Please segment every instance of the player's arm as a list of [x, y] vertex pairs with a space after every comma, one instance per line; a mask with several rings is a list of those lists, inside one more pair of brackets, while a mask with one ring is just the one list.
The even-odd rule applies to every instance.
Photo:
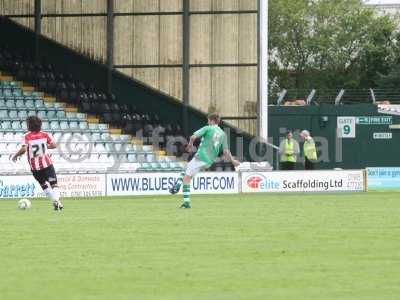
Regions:
[[26, 145], [22, 145], [20, 149], [13, 155], [12, 160], [14, 162], [16, 162], [18, 158], [19, 157], [26, 153], [27, 149], [26, 151]]
[[233, 157], [230, 150], [228, 149], [224, 149], [223, 152], [224, 157], [231, 162], [234, 166], [235, 167], [239, 166], [240, 164], [240, 162]]
[[49, 149], [53, 149], [57, 148], [57, 144], [55, 143], [54, 138], [50, 135], [48, 133], [47, 138], [47, 148]]
[[57, 144], [53, 141], [47, 145], [48, 150], [49, 149], [53, 149], [57, 148]]
[[235, 167], [239, 166], [240, 164], [240, 162], [233, 157], [231, 151], [229, 150], [228, 143], [226, 135], [224, 135], [222, 145], [223, 154], [225, 158], [226, 159], [231, 162], [234, 166]]
[[189, 142], [187, 146], [187, 151], [191, 152], [190, 151], [192, 150], [194, 142], [199, 138], [203, 137], [207, 132], [209, 127], [207, 126], [205, 126], [193, 133], [194, 134], [190, 137]]
[[196, 135], [192, 135], [189, 140], [189, 142], [187, 146], [187, 151], [191, 152], [190, 151], [192, 150], [194, 142], [195, 142], [198, 137]]

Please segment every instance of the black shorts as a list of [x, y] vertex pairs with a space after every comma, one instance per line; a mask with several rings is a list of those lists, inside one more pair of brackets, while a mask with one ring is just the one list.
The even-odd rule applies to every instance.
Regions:
[[51, 186], [52, 185], [57, 184], [57, 177], [53, 165], [52, 165], [48, 167], [40, 170], [32, 170], [32, 173], [34, 177], [39, 183], [41, 185], [46, 184], [44, 183], [49, 182]]

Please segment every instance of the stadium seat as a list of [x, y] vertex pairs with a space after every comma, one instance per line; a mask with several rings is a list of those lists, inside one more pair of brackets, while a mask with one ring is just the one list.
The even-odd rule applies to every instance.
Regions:
[[0, 152], [2, 155], [1, 158], [4, 159], [5, 155], [3, 155], [3, 154], [8, 153], [7, 148], [7, 143], [3, 142], [1, 142], [0, 145]]
[[155, 162], [156, 160], [154, 155], [152, 154], [147, 154], [146, 157], [146, 161], [150, 163]]
[[11, 142], [7, 144], [7, 149], [8, 153], [12, 154], [16, 152], [18, 148], [18, 144], [15, 142]]
[[56, 114], [56, 111], [50, 110], [46, 112], [46, 118], [50, 120], [55, 118]]
[[44, 107], [47, 109], [54, 109], [54, 103], [52, 102], [42, 102], [44, 103]]
[[19, 110], [21, 111], [18, 111], [18, 118], [21, 120], [25, 120], [28, 116], [28, 115], [27, 111], [23, 110]]
[[105, 153], [106, 151], [105, 145], [102, 143], [98, 143], [94, 145], [95, 152], [98, 153]]
[[137, 157], [137, 161], [141, 163], [143, 163], [147, 162], [146, 156], [143, 154], [138, 154]]
[[66, 118], [71, 119], [76, 119], [77, 117], [77, 113], [73, 112], [66, 112]]
[[36, 116], [37, 114], [38, 113], [34, 110], [30, 110], [27, 112], [28, 116]]
[[60, 162], [61, 160], [61, 155], [57, 153], [52, 153], [51, 152], [50, 157], [53, 162], [54, 163], [56, 164]]
[[13, 142], [15, 141], [15, 137], [14, 132], [5, 132], [3, 136], [3, 141], [7, 143], [9, 142]]
[[152, 162], [154, 163], [150, 163], [150, 170], [153, 171], [157, 172], [158, 171], [162, 171], [162, 169], [160, 163], [156, 162]]
[[36, 100], [35, 99], [34, 104], [37, 109], [41, 109], [45, 108], [44, 102], [41, 100]]
[[[0, 155], [0, 162], [2, 166], [2, 168], [0, 168], [0, 174], [8, 173], [15, 174], [15, 166], [10, 159], [10, 154], [8, 154], [4, 153]], [[0, 147], [0, 151], [2, 151], [1, 149]]]
[[115, 144], [114, 142], [115, 151], [117, 151], [119, 153], [123, 152], [126, 153], [125, 147], [125, 143], [116, 142]]
[[25, 100], [16, 100], [15, 103], [15, 107], [19, 109], [24, 108], [26, 107], [24, 101]]
[[3, 96], [4, 96], [8, 98], [13, 98], [13, 95], [11, 90], [9, 89], [4, 89], [3, 87]]
[[128, 154], [127, 157], [127, 161], [132, 163], [136, 163], [137, 162], [136, 155], [134, 154]]
[[152, 152], [153, 148], [151, 145], [143, 145], [142, 150], [144, 152]]
[[98, 158], [98, 162], [106, 165], [110, 165], [109, 164], [111, 161], [109, 155], [105, 153], [100, 153]]
[[96, 132], [94, 133], [92, 133], [90, 139], [92, 141], [97, 141], [101, 140], [101, 136], [100, 133]]
[[1, 142], [5, 144], [5, 148], [9, 142], [14, 141], [14, 132], [4, 132], [2, 136], [2, 138]]
[[70, 129], [68, 123], [69, 122], [63, 121], [59, 123], [60, 125], [60, 129], [64, 131], [64, 130], [68, 130]]
[[54, 108], [54, 110], [59, 111], [61, 110], [62, 112], [64, 109], [64, 103], [56, 102], [54, 104], [53, 102]]
[[128, 153], [134, 152], [134, 149], [132, 144], [128, 141], [128, 142], [125, 143], [124, 146], [125, 151]]
[[7, 100], [6, 103], [6, 107], [9, 108], [15, 108], [15, 101], [13, 100]]
[[150, 164], [148, 163], [140, 163], [140, 164], [137, 170], [141, 172], [147, 172], [152, 170], [152, 168]]
[[108, 141], [113, 142], [118, 142], [119, 140], [119, 136], [121, 135], [117, 134], [110, 134], [109, 137]]
[[102, 133], [101, 136], [101, 140], [106, 141], [111, 141], [111, 135], [108, 133]]
[[182, 169], [182, 167], [179, 163], [175, 162], [171, 162], [170, 165], [170, 169], [174, 171], [181, 171]]
[[62, 135], [62, 133], [60, 132], [56, 132], [53, 134], [53, 138], [58, 142], [60, 139]]
[[170, 164], [165, 162], [158, 164], [160, 165], [160, 169], [163, 171], [170, 171], [174, 169], [171, 169]]
[[105, 146], [106, 151], [109, 153], [114, 153], [116, 152], [115, 147], [116, 146], [112, 143], [106, 142], [104, 146]]
[[14, 110], [9, 110], [8, 115], [9, 118], [12, 119], [17, 119], [18, 117], [18, 111]]
[[107, 131], [108, 129], [108, 125], [107, 124], [103, 124], [102, 123], [98, 124], [98, 126], [99, 130], [103, 131]]
[[80, 130], [84, 130], [84, 131], [88, 129], [88, 123], [86, 121], [82, 121], [80, 122], [79, 123], [79, 128]]
[[37, 112], [37, 117], [41, 118], [42, 119], [47, 119], [47, 114], [45, 110], [41, 110]]
[[24, 96], [22, 97], [29, 98], [33, 97], [33, 95], [31, 91], [23, 91], [22, 95]]
[[[53, 136], [57, 143], [59, 144], [65, 144], [69, 143], [72, 139], [72, 134], [68, 132], [58, 131], [57, 131], [53, 133]], [[65, 148], [63, 145], [61, 146], [63, 150], [63, 152]]]
[[127, 155], [125, 154], [116, 154], [113, 156], [116, 162], [117, 161], [119, 163], [126, 163], [128, 162]]
[[98, 131], [99, 129], [99, 124], [97, 123], [91, 123], [87, 124], [89, 125], [89, 130], [94, 131]]
[[125, 134], [121, 134], [123, 135], [120, 135], [120, 141], [129, 142], [130, 140], [130, 136]]
[[31, 99], [27, 100], [25, 102], [25, 107], [28, 108], [34, 108], [35, 106], [34, 101]]
[[8, 118], [8, 111], [6, 110], [0, 110], [0, 119], [1, 119], [3, 120]]
[[53, 130], [60, 130], [60, 125], [58, 121], [51, 121], [50, 124], [50, 129]]
[[72, 122], [69, 122], [69, 129], [74, 130], [79, 129], [79, 127], [78, 122], [74, 121], [70, 121]]
[[22, 91], [18, 88], [15, 88], [12, 93], [14, 97], [23, 97]]
[[59, 110], [56, 112], [56, 116], [58, 119], [62, 119], [66, 118], [66, 114], [65, 111]]
[[49, 130], [50, 128], [50, 124], [48, 123], [50, 122], [44, 121], [42, 123], [42, 129], [45, 130]]

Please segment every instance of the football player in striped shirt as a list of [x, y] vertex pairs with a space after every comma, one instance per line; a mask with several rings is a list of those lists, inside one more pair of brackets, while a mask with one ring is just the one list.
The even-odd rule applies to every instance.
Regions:
[[17, 158], [27, 153], [28, 162], [30, 166], [34, 178], [38, 181], [46, 195], [51, 199], [55, 210], [62, 210], [63, 206], [60, 200], [60, 194], [57, 182], [57, 177], [51, 160], [48, 154], [48, 149], [55, 149], [57, 146], [52, 136], [45, 132], [41, 131], [42, 121], [41, 119], [35, 116], [30, 116], [26, 119], [28, 131], [23, 137], [21, 147], [11, 159], [16, 163]]

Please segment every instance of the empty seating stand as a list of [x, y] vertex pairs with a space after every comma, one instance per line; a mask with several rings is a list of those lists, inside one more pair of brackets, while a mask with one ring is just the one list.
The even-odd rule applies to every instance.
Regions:
[[[178, 137], [184, 140], [182, 131], [178, 124], [164, 124], [157, 115], [137, 110], [133, 104], [121, 104], [116, 101], [115, 95], [98, 90], [90, 83], [83, 82], [75, 78], [70, 74], [62, 73], [55, 65], [34, 61], [24, 49], [12, 48], [6, 45], [6, 41], [0, 42], [0, 69], [15, 77], [2, 78], [0, 85], [0, 100], [1, 114], [0, 119], [4, 121], [4, 129], [2, 124], [0, 129], [9, 131], [25, 129], [24, 119], [29, 115], [37, 115], [44, 120], [43, 129], [52, 132], [67, 131], [77, 133], [88, 132], [94, 141], [99, 136], [94, 133], [101, 133], [108, 130], [107, 124], [121, 129], [123, 134], [138, 136], [145, 144], [154, 133], [163, 138], [160, 143], [160, 148], [167, 147], [166, 139], [172, 137]], [[180, 156], [184, 145], [179, 141], [174, 149], [168, 149], [169, 155]], [[15, 80], [23, 81], [36, 88], [42, 92], [21, 89], [21, 83]], [[53, 95], [62, 102], [47, 101], [43, 92]], [[94, 115], [100, 121], [100, 125], [89, 121], [86, 114]], [[69, 109], [72, 105], [75, 109], [74, 113]], [[81, 113], [77, 113], [78, 108]], [[147, 165], [143, 169], [147, 169]]]
[[101, 122], [97, 119], [90, 118], [87, 114], [73, 111], [63, 103], [56, 102], [54, 98], [45, 97], [44, 93], [33, 91], [25, 91], [20, 82], [12, 80], [3, 80], [4, 76], [0, 76], [0, 87], [0, 161], [1, 165], [0, 174], [24, 174], [29, 172], [29, 167], [25, 157], [16, 163], [10, 161], [11, 156], [16, 152], [27, 129], [25, 120], [29, 116], [35, 115], [43, 120], [42, 129], [52, 134], [58, 144], [58, 148], [50, 151], [52, 159], [58, 172], [65, 173], [128, 172], [171, 171], [179, 171], [185, 166], [182, 162], [177, 161], [175, 157], [167, 156], [161, 151], [155, 151], [152, 146], [142, 145], [127, 134], [123, 134], [120, 130], [110, 129], [109, 125]]

